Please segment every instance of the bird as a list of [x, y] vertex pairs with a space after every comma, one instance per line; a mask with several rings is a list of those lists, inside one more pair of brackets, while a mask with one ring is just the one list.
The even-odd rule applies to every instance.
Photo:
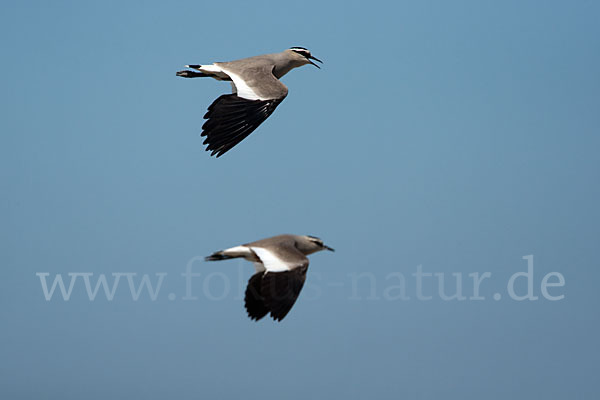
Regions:
[[296, 301], [304, 284], [309, 263], [307, 255], [324, 250], [334, 251], [334, 249], [325, 245], [322, 240], [314, 236], [283, 234], [218, 251], [205, 258], [206, 261], [214, 261], [243, 258], [254, 263], [256, 273], [249, 279], [245, 294], [245, 307], [250, 319], [258, 321], [268, 314], [276, 321], [281, 321], [289, 312]]
[[220, 157], [248, 136], [263, 122], [269, 117], [288, 94], [288, 89], [279, 79], [294, 68], [309, 64], [321, 67], [312, 61], [323, 62], [312, 55], [310, 51], [302, 47], [292, 47], [282, 52], [256, 56], [228, 62], [217, 62], [207, 65], [186, 65], [190, 70], [177, 71], [176, 76], [187, 78], [209, 77], [222, 81], [230, 81], [232, 86], [232, 93], [221, 95], [210, 105], [204, 117], [207, 121], [202, 126], [203, 131], [201, 135], [206, 137], [203, 143], [212, 156]]

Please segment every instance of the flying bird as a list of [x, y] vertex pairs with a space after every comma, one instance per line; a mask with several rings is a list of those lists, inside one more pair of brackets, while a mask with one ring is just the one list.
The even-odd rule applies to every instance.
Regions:
[[288, 89], [279, 79], [294, 68], [309, 64], [319, 67], [313, 60], [322, 63], [322, 61], [311, 55], [310, 51], [302, 47], [293, 47], [282, 52], [278, 53], [256, 56], [229, 62], [217, 62], [207, 65], [186, 65], [185, 67], [196, 71], [187, 70], [179, 71], [175, 75], [186, 78], [209, 77], [224, 81], [230, 81], [232, 86], [232, 94], [226, 94], [219, 97], [210, 105], [204, 117], [207, 121], [203, 125], [202, 136], [207, 137], [202, 144], [208, 145], [205, 151], [211, 151], [211, 156], [216, 154], [217, 158], [224, 154], [253, 132], [256, 128], [270, 116], [287, 95]]
[[313, 236], [306, 236], [283, 234], [216, 252], [204, 259], [208, 261], [226, 260], [236, 258], [243, 258], [254, 263], [256, 272], [249, 280], [245, 294], [245, 307], [249, 317], [253, 320], [259, 320], [268, 314], [276, 321], [281, 321], [288, 313], [296, 301], [304, 284], [309, 263], [307, 255], [323, 250], [335, 251], [333, 249], [325, 245], [321, 239]]

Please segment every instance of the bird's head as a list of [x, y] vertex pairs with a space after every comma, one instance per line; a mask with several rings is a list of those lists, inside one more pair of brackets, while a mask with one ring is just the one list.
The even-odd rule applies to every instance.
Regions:
[[294, 61], [298, 62], [300, 65], [311, 64], [319, 68], [321, 67], [312, 61], [312, 59], [322, 64], [322, 61], [312, 55], [310, 51], [305, 48], [301, 47], [292, 47], [287, 50]]
[[334, 251], [334, 249], [325, 245], [321, 239], [313, 236], [308, 235], [306, 236], [301, 236], [301, 240], [296, 243], [297, 248], [301, 251], [306, 255], [314, 253], [320, 251], [325, 250]]

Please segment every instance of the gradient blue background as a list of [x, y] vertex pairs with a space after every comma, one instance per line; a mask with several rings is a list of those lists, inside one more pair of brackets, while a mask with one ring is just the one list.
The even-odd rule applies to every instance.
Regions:
[[[600, 99], [600, 4], [592, 1], [560, 1], [286, 2], [88, 2], [4, 1], [0, 7], [1, 76], [0, 197], [0, 397], [7, 399], [261, 398], [550, 399], [597, 397], [599, 352], [598, 286]], [[291, 46], [305, 46], [326, 63], [321, 71], [307, 65], [282, 79], [291, 92], [272, 117], [244, 142], [220, 159], [210, 158], [201, 145], [200, 128], [206, 107], [230, 86], [216, 81], [174, 77], [184, 64], [223, 61], [282, 50]], [[247, 280], [253, 267], [237, 262], [194, 264], [196, 301], [184, 301], [183, 273], [188, 260], [230, 246], [284, 232], [318, 235], [338, 252], [312, 255], [306, 290], [283, 323], [249, 321], [235, 289], [219, 302], [202, 295], [205, 276], [223, 272], [235, 287], [240, 269]], [[90, 303], [80, 283], [69, 301], [44, 299], [36, 272], [168, 273], [156, 302], [144, 295], [135, 303], [123, 283], [112, 302], [99, 298]], [[469, 271], [493, 273], [481, 289], [486, 301], [417, 301], [409, 281], [409, 301], [386, 301], [382, 296], [390, 272], [402, 272], [409, 278], [419, 264], [427, 272], [463, 272], [467, 296]], [[525, 270], [524, 255], [535, 256], [535, 295], [546, 272], [563, 273], [567, 284], [550, 292], [565, 295], [565, 300], [512, 301], [506, 295], [506, 282], [513, 273]], [[376, 280], [376, 299], [369, 299], [369, 282], [360, 281], [358, 299], [353, 299], [349, 275], [369, 271]], [[224, 292], [221, 274], [206, 285], [214, 296]]]

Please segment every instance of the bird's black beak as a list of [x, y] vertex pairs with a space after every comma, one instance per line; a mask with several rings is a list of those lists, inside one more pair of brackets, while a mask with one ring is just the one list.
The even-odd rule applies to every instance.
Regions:
[[309, 63], [315, 66], [320, 69], [321, 67], [313, 62], [311, 61], [310, 61], [311, 59], [316, 61], [320, 63], [324, 63], [322, 61], [315, 57], [311, 55], [312, 56], [307, 57], [309, 60]]
[[335, 250], [332, 248], [325, 245], [323, 245], [323, 248], [330, 251], [334, 252]]

